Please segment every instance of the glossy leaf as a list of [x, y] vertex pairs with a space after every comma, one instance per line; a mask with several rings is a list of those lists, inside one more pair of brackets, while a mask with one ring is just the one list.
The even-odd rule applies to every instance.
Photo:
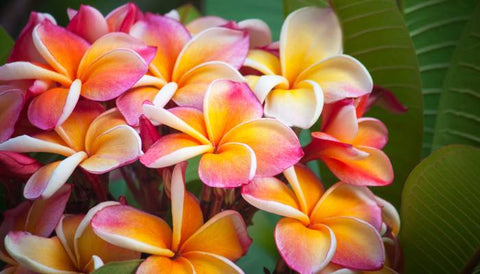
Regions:
[[13, 40], [3, 27], [0, 26], [0, 64], [4, 64], [10, 54], [12, 48], [14, 44]]
[[447, 73], [444, 86], [444, 90], [440, 99], [439, 108], [433, 143], [433, 149], [437, 149], [445, 145], [459, 143], [480, 146], [480, 57], [479, 53], [480, 47], [480, 3], [478, 3], [467, 24], [453, 56], [452, 64]]
[[181, 7], [177, 8], [177, 10], [180, 16], [180, 22], [186, 24], [201, 16], [201, 14], [192, 4], [188, 3], [189, 4], [182, 5]]
[[424, 125], [423, 156], [427, 156], [431, 151], [437, 111], [444, 81], [447, 71], [450, 66], [452, 55], [460, 39], [461, 33], [469, 19], [473, 9], [478, 1], [474, 0], [448, 1], [432, 1], [404, 0], [404, 12], [406, 24], [416, 48], [416, 52], [419, 62], [422, 81], [422, 91], [424, 99]]
[[98, 269], [93, 272], [93, 274], [107, 274], [111, 273], [124, 274], [131, 274], [135, 273], [138, 266], [144, 261], [139, 259], [140, 260], [133, 260], [117, 262], [112, 262], [104, 265]]
[[401, 243], [405, 260], [405, 273], [459, 273], [469, 262], [480, 245], [480, 201], [480, 190], [478, 186], [478, 179], [480, 175], [480, 149], [463, 145], [451, 145], [438, 150], [428, 157], [414, 169], [408, 178], [403, 192], [401, 213], [402, 219], [402, 228], [400, 234]]
[[284, 16], [286, 17], [290, 12], [303, 7], [311, 6], [324, 7], [328, 7], [328, 0], [283, 0], [283, 4]]

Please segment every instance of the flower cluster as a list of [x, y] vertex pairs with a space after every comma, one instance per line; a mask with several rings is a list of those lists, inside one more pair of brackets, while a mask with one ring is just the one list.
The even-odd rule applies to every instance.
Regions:
[[[393, 206], [373, 194], [367, 187], [389, 185], [393, 180], [392, 165], [382, 149], [387, 144], [388, 130], [381, 121], [363, 116], [374, 101], [372, 77], [359, 61], [342, 53], [342, 31], [333, 10], [310, 7], [297, 10], [286, 18], [278, 42], [273, 42], [268, 26], [258, 18], [235, 22], [212, 16], [198, 18], [188, 23], [182, 22], [175, 11], [163, 15], [144, 13], [130, 2], [104, 16], [90, 5], [67, 11], [71, 22], [65, 27], [59, 26], [49, 14], [33, 13], [14, 46], [6, 64], [0, 67], [0, 174], [6, 178], [4, 185], [15, 207], [5, 212], [0, 229], [0, 256], [9, 271], [32, 271], [45, 273], [90, 272], [109, 262], [146, 258], [137, 269], [138, 274], [162, 271], [196, 273], [243, 273], [234, 262], [246, 253], [251, 243], [246, 227], [251, 220], [253, 207], [284, 216], [276, 225], [275, 241], [282, 260], [292, 269], [301, 273], [328, 272], [346, 269], [357, 271], [394, 270], [398, 253], [395, 237], [399, 228], [399, 218]], [[340, 181], [325, 191], [317, 175], [304, 164], [314, 160], [321, 160]], [[186, 190], [186, 161], [198, 158], [198, 176], [203, 188], [199, 197]], [[121, 176], [137, 200], [134, 208], [122, 196], [115, 202], [107, 184]], [[306, 129], [312, 130], [311, 142], [302, 148], [297, 134]], [[22, 203], [14, 194], [24, 182]]]

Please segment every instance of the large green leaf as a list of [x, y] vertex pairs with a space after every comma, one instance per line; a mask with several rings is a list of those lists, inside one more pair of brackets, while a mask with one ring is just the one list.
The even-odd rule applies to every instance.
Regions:
[[461, 32], [464, 28], [478, 0], [441, 1], [421, 0], [404, 0], [404, 11], [406, 24], [414, 43], [419, 62], [422, 81], [422, 91], [424, 98], [424, 127], [423, 156], [427, 156], [431, 151], [434, 129], [437, 113], [438, 105], [445, 77], [451, 61], [453, 53], [461, 36]]
[[468, 144], [480, 146], [480, 56], [480, 1], [471, 16], [470, 20], [467, 24], [463, 33], [460, 41], [454, 53], [452, 63], [445, 80], [444, 89], [440, 99], [439, 108], [433, 143], [433, 149], [436, 149], [444, 145], [458, 143]]
[[4, 28], [0, 26], [0, 64], [4, 64], [6, 61], [9, 55], [14, 44], [13, 40], [5, 30]]
[[108, 263], [93, 272], [93, 274], [109, 274], [113, 273], [118, 274], [132, 274], [136, 272], [136, 270], [140, 264], [143, 260], [138, 259], [140, 260], [133, 260], [118, 262], [114, 262]]
[[309, 6], [328, 7], [328, 0], [283, 0], [283, 4], [284, 16], [286, 17], [290, 12], [303, 7]]
[[401, 213], [402, 219], [402, 226], [400, 237], [405, 259], [405, 273], [459, 273], [467, 264], [475, 266], [475, 262], [471, 261], [473, 255], [480, 247], [480, 189], [478, 185], [480, 174], [480, 149], [463, 145], [453, 145], [441, 149], [435, 152], [416, 167], [408, 178], [403, 192]]

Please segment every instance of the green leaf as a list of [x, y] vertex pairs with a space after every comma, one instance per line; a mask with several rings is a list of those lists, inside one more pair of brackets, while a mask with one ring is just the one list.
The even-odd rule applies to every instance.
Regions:
[[423, 119], [422, 112], [423, 108], [420, 77], [417, 61], [412, 41], [405, 26], [402, 15], [398, 9], [396, 1], [387, 0], [354, 1], [346, 0], [331, 0], [332, 5], [337, 14], [342, 25], [344, 40], [344, 52], [356, 58], [364, 64], [372, 75], [375, 84], [382, 86], [392, 91], [401, 102], [409, 108], [405, 114], [393, 114], [379, 108], [372, 109], [367, 115], [378, 118], [385, 123], [389, 131], [389, 143], [384, 150], [392, 162], [395, 174], [395, 180], [392, 185], [374, 189], [375, 192], [399, 207], [401, 190], [407, 176], [420, 159], [423, 129]]
[[231, 20], [239, 21], [252, 18], [256, 18], [264, 20], [268, 24], [271, 29], [273, 38], [274, 40], [278, 39], [281, 26], [283, 21], [282, 12], [282, 2], [278, 0], [265, 0], [261, 1], [257, 0], [204, 0], [204, 7], [205, 14], [219, 16]]
[[402, 228], [400, 234], [400, 238], [405, 259], [405, 273], [459, 273], [466, 265], [480, 246], [480, 190], [478, 186], [480, 175], [480, 149], [463, 145], [451, 145], [443, 148], [435, 152], [418, 165], [409, 176], [403, 192], [401, 213], [402, 219]]
[[404, 0], [404, 11], [406, 24], [414, 43], [419, 62], [422, 81], [422, 91], [424, 99], [424, 126], [423, 157], [427, 156], [431, 151], [432, 142], [440, 96], [442, 92], [444, 80], [451, 62], [452, 56], [460, 38], [461, 32], [464, 28], [476, 4], [477, 0], [444, 1], [416, 0]]
[[264, 268], [270, 269], [270, 274], [275, 267], [279, 255], [274, 240], [274, 229], [276, 224], [280, 218], [279, 216], [263, 211], [257, 211], [252, 219], [253, 225], [248, 227], [248, 233], [253, 241], [247, 254], [235, 263], [247, 273], [255, 273], [264, 274]]
[[121, 274], [133, 274], [141, 263], [144, 261], [139, 259], [137, 260], [131, 260], [127, 261], [115, 262], [108, 263], [93, 272], [93, 274], [108, 274], [112, 273]]
[[9, 56], [14, 44], [14, 41], [2, 26], [0, 26], [0, 64], [4, 64]]
[[444, 90], [440, 99], [439, 108], [433, 143], [433, 150], [448, 144], [460, 143], [480, 146], [480, 53], [480, 2], [479, 2], [464, 30], [458, 45], [453, 55], [452, 65], [447, 73], [444, 86]]
[[186, 4], [181, 6], [182, 7], [177, 8], [177, 10], [180, 16], [180, 22], [186, 24], [200, 17], [201, 17], [201, 13], [191, 4], [190, 3]]
[[327, 7], [329, 6], [328, 1], [329, 0], [283, 0], [283, 9], [285, 18], [290, 12], [291, 12], [297, 9], [308, 6]]

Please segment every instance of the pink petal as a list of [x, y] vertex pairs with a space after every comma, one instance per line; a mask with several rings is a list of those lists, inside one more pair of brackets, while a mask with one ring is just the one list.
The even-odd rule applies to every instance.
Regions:
[[142, 14], [138, 7], [133, 3], [128, 3], [119, 7], [112, 11], [105, 17], [108, 25], [110, 32], [128, 32], [133, 24], [142, 17]]
[[379, 149], [382, 149], [386, 144], [388, 140], [388, 131], [386, 127], [380, 120], [373, 118], [359, 118], [358, 121], [358, 133], [353, 142], [354, 145], [367, 146]]
[[108, 26], [106, 21], [102, 14], [98, 10], [93, 7], [86, 5], [81, 5], [77, 13], [72, 17], [68, 25], [67, 24], [67, 29], [73, 32], [82, 37], [91, 43], [107, 33], [108, 33]]
[[0, 151], [0, 176], [4, 176], [8, 178], [27, 178], [39, 169], [43, 165], [35, 159], [25, 155], [19, 153], [6, 151]]
[[20, 89], [14, 87], [8, 86], [0, 86], [0, 110], [1, 108], [0, 117], [0, 142], [6, 141], [13, 134], [15, 125], [19, 117], [24, 105], [25, 99], [24, 92]]
[[228, 22], [227, 20], [220, 17], [214, 16], [202, 16], [192, 21], [186, 25], [186, 27], [191, 34], [195, 35], [209, 28], [216, 27], [226, 24]]
[[239, 28], [248, 32], [250, 39], [250, 48], [261, 47], [269, 45], [272, 41], [272, 37], [270, 29], [267, 24], [263, 21], [259, 19], [249, 19], [238, 22], [238, 26]]

